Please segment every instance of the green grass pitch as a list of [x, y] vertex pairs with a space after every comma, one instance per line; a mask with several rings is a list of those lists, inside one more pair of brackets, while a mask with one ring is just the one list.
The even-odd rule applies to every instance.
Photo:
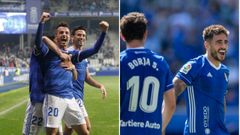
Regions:
[[[107, 99], [102, 99], [101, 92], [97, 89], [85, 84], [85, 105], [88, 112], [92, 127], [91, 135], [117, 135], [119, 131], [119, 86], [118, 84], [119, 80], [118, 76], [112, 77], [105, 76], [107, 77], [95, 77], [98, 81], [104, 84], [107, 90], [108, 94]], [[0, 127], [1, 135], [18, 135], [22, 134], [22, 129], [23, 121], [25, 113], [26, 105], [28, 98], [28, 87], [24, 87], [19, 89], [6, 92], [0, 94]], [[8, 109], [9, 109], [8, 113], [2, 113]], [[45, 133], [40, 133], [43, 134]]]

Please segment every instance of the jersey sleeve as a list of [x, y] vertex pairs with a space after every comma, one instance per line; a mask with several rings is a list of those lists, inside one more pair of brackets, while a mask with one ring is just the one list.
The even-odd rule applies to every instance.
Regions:
[[191, 85], [192, 83], [192, 82], [197, 75], [200, 69], [201, 69], [201, 65], [198, 63], [196, 62], [198, 61], [190, 61], [188, 62], [184, 65], [183, 66], [176, 75], [176, 77], [180, 79], [186, 83], [187, 85]]
[[172, 87], [173, 89], [173, 82], [172, 84], [173, 77], [172, 72], [170, 70], [169, 66], [165, 60], [164, 62], [166, 63], [167, 67], [166, 81], [165, 91], [167, 91], [171, 89]]
[[79, 56], [81, 52], [82, 51], [75, 50], [71, 50], [73, 51], [68, 51], [68, 54], [72, 55], [71, 56], [72, 63], [75, 64], [82, 61], [79, 60]]
[[96, 42], [93, 47], [87, 49], [82, 51], [81, 52], [78, 59], [79, 59], [80, 62], [84, 59], [89, 57], [97, 53], [100, 49], [103, 44], [104, 38], [105, 40], [106, 32], [102, 32], [99, 37], [97, 41]]
[[44, 56], [48, 53], [49, 50], [47, 46], [42, 40], [44, 25], [43, 23], [39, 23], [35, 39], [35, 51], [38, 52]]

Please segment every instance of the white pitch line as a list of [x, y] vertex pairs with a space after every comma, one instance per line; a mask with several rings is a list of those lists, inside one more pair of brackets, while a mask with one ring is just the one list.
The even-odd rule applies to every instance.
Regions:
[[21, 102], [5, 110], [0, 112], [0, 115], [3, 115], [7, 113], [20, 106], [28, 101], [27, 99], [25, 100], [24, 100]]

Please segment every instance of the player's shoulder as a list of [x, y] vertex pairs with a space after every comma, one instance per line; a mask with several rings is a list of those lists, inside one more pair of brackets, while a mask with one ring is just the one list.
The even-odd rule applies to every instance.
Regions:
[[221, 64], [221, 70], [224, 70], [229, 73], [230, 71], [229, 67], [225, 66], [227, 65]]
[[126, 50], [125, 50], [121, 52], [120, 53], [120, 61], [122, 62], [126, 56]]
[[196, 57], [192, 59], [191, 59], [183, 65], [179, 72], [181, 72], [185, 74], [189, 74], [188, 73], [190, 70], [194, 72], [200, 71], [203, 66], [204, 66], [205, 60], [204, 56], [203, 55], [199, 55], [201, 56]]
[[126, 50], [125, 50], [121, 52], [120, 53], [120, 57], [124, 57], [126, 54]]
[[189, 63], [193, 65], [195, 65], [199, 67], [203, 67], [206, 61], [206, 57], [204, 55], [200, 55], [200, 56], [190, 59], [187, 63]]
[[158, 54], [150, 50], [151, 55], [152, 53], [153, 58], [157, 59], [159, 61], [165, 61], [165, 60], [164, 56]]

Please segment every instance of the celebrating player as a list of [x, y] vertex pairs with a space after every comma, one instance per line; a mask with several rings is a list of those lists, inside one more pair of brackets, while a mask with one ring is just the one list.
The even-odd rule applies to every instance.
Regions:
[[[73, 80], [73, 92], [74, 96], [80, 107], [84, 115], [84, 119], [85, 118], [88, 130], [90, 131], [91, 127], [90, 121], [83, 101], [84, 95], [84, 81], [88, 83], [88, 84], [92, 86], [100, 89], [103, 95], [103, 98], [105, 98], [107, 94], [104, 85], [98, 82], [91, 77], [89, 71], [87, 67], [87, 61], [86, 59], [79, 63], [76, 63], [75, 66], [77, 70], [78, 74], [78, 78], [75, 82], [75, 80]], [[73, 46], [68, 50], [76, 50], [81, 51], [85, 45], [87, 36], [86, 33], [86, 29], [82, 26], [80, 26], [73, 29], [72, 34], [72, 38]], [[72, 126], [66, 125], [64, 131], [64, 135], [71, 135], [72, 133], [72, 128], [69, 128]], [[102, 32], [106, 31], [106, 29], [101, 29]], [[106, 22], [102, 22], [99, 24], [104, 23]]]
[[[142, 135], [161, 135], [165, 130], [167, 125], [170, 120], [175, 109], [175, 103], [174, 92], [172, 82], [172, 77], [167, 63], [163, 57], [156, 54], [150, 50], [144, 48], [144, 44], [147, 37], [147, 21], [145, 17], [142, 13], [133, 12], [128, 14], [121, 18], [120, 24], [121, 34], [121, 38], [125, 41], [127, 45], [127, 49], [121, 53], [120, 58], [120, 106], [121, 110], [120, 115], [120, 131], [121, 135], [129, 135], [133, 134]], [[165, 104], [162, 113], [162, 106], [163, 98]]]
[[[43, 126], [43, 122], [42, 109], [44, 98], [44, 92], [43, 94], [44, 88], [44, 81], [42, 69], [41, 70], [42, 66], [43, 57], [39, 51], [35, 48], [32, 53], [31, 55], [30, 64], [29, 86], [29, 96], [30, 100], [27, 106], [25, 116], [23, 127], [23, 135], [30, 135], [28, 134], [34, 135], [38, 135], [40, 131], [40, 130]], [[51, 50], [55, 52], [62, 60], [69, 60], [70, 58], [67, 54], [63, 53], [59, 50], [55, 44], [53, 45], [49, 45], [47, 44]], [[58, 135], [62, 134], [62, 126], [59, 126], [59, 128]], [[44, 35], [43, 40], [46, 38]], [[43, 18], [42, 16], [41, 21]]]
[[212, 25], [205, 28], [203, 32], [203, 36], [204, 44], [206, 50], [206, 54], [190, 60], [183, 66], [177, 74], [173, 81], [175, 89], [176, 96], [180, 95], [185, 89], [187, 94], [186, 98], [187, 102], [187, 119], [185, 123], [185, 127], [184, 132], [185, 135], [229, 135], [224, 123], [224, 117], [226, 104], [225, 97], [227, 89], [229, 70], [226, 66], [221, 63], [225, 58], [228, 47], [228, 41], [229, 31], [221, 25]]

